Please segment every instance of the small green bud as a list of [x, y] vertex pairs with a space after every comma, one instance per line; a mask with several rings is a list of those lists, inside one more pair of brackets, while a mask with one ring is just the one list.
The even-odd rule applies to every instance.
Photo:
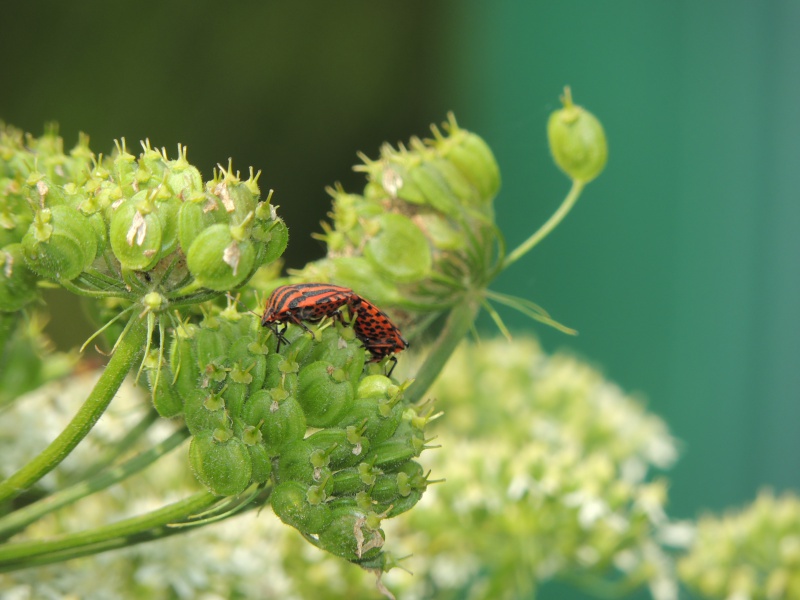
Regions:
[[[159, 375], [156, 369], [148, 371], [148, 381], [152, 394], [152, 398], [153, 404], [160, 416], [167, 418], [171, 418], [181, 414], [183, 407], [183, 400], [171, 384], [172, 376], [166, 367], [162, 367]], [[158, 387], [154, 389], [158, 375]]]
[[311, 461], [315, 458], [314, 454], [319, 451], [305, 440], [298, 440], [284, 447], [278, 460], [277, 477], [279, 482], [290, 481], [298, 481], [310, 485], [317, 482], [320, 478], [314, 473], [319, 467], [314, 464], [317, 460]]
[[169, 350], [169, 361], [171, 376], [169, 380], [164, 383], [173, 387], [180, 396], [185, 398], [197, 391], [200, 374], [198, 367], [194, 342], [189, 336], [194, 336], [197, 327], [193, 326], [192, 328], [184, 328], [180, 330], [182, 334], [174, 335]]
[[411, 180], [422, 193], [427, 203], [438, 213], [452, 217], [456, 217], [460, 214], [459, 200], [449, 187], [441, 173], [430, 165], [424, 162], [410, 169], [408, 175]]
[[345, 429], [329, 428], [318, 431], [305, 439], [316, 448], [328, 452], [329, 464], [332, 469], [341, 469], [354, 466], [363, 460], [369, 449], [370, 440], [358, 435], [350, 435]]
[[247, 447], [239, 438], [233, 437], [223, 442], [218, 441], [217, 433], [203, 432], [193, 436], [190, 446], [189, 454], [191, 467], [197, 477], [212, 493], [222, 496], [234, 496], [244, 491], [250, 483], [252, 472], [252, 463]]
[[197, 435], [203, 432], [214, 431], [215, 429], [228, 427], [228, 416], [223, 407], [224, 405], [219, 396], [207, 390], [196, 389], [184, 396], [185, 401], [183, 408], [184, 416], [187, 427], [192, 434]]
[[157, 214], [151, 212], [145, 213], [140, 210], [138, 200], [130, 199], [118, 206], [112, 214], [109, 235], [112, 249], [123, 268], [134, 270], [148, 270], [159, 260], [162, 241], [162, 226]]
[[[251, 480], [255, 483], [264, 483], [269, 479], [272, 471], [272, 464], [269, 454], [262, 443], [247, 445], [251, 460], [252, 468]], [[246, 445], [247, 440], [244, 440]]]
[[354, 404], [347, 414], [337, 425], [343, 428], [354, 425], [363, 431], [362, 435], [370, 440], [373, 446], [390, 438], [396, 431], [402, 419], [405, 405], [401, 402], [394, 402], [390, 401], [380, 402], [373, 398], [360, 398], [355, 400]]
[[239, 241], [235, 240], [228, 225], [217, 224], [207, 228], [194, 239], [187, 253], [187, 267], [200, 285], [215, 291], [223, 291], [235, 288], [246, 280], [250, 275], [255, 263], [255, 251], [251, 242], [247, 239]]
[[356, 506], [343, 505], [333, 509], [331, 525], [319, 532], [319, 546], [331, 553], [351, 561], [372, 558], [380, 554], [385, 538], [385, 534], [381, 529], [371, 526], [366, 512]]
[[364, 255], [378, 271], [382, 272], [393, 281], [405, 283], [418, 281], [426, 277], [431, 268], [432, 258], [429, 245], [424, 235], [416, 225], [407, 217], [399, 214], [390, 213], [382, 216], [380, 220], [381, 231], [369, 240], [364, 250]]
[[286, 481], [276, 486], [271, 495], [271, 504], [274, 512], [283, 522], [306, 534], [314, 534], [318, 533], [330, 525], [333, 519], [333, 511], [325, 504], [311, 504], [307, 497], [308, 491], [305, 485], [296, 481]]
[[302, 368], [298, 377], [297, 399], [304, 411], [308, 425], [314, 427], [330, 427], [336, 424], [344, 415], [348, 413], [353, 404], [354, 396], [353, 385], [342, 376], [343, 381], [336, 381], [337, 369], [329, 363], [324, 361], [316, 361]]
[[53, 279], [71, 280], [78, 276], [95, 258], [97, 251], [97, 241], [87, 217], [72, 207], [65, 205], [58, 205], [38, 211], [22, 241], [24, 254], [29, 268], [41, 276]]
[[348, 496], [352, 496], [359, 492], [364, 490], [366, 487], [357, 468], [350, 468], [340, 470], [333, 474], [332, 478], [333, 482], [331, 490], [331, 495], [335, 497]]
[[586, 183], [597, 177], [604, 169], [607, 159], [607, 144], [603, 127], [597, 118], [583, 108], [572, 103], [570, 87], [566, 87], [562, 102], [564, 107], [552, 113], [548, 121], [547, 132], [551, 152], [556, 163], [570, 178]]
[[302, 439], [306, 432], [307, 428], [304, 412], [298, 402], [292, 397], [287, 397], [279, 402], [275, 401], [268, 390], [261, 390], [250, 395], [241, 411], [242, 418], [246, 423], [260, 428], [267, 451], [272, 455], [278, 455], [286, 445]]
[[417, 444], [414, 443], [413, 439], [390, 439], [374, 445], [369, 453], [364, 460], [386, 471], [396, 470], [409, 460], [419, 455], [421, 448], [417, 448]]

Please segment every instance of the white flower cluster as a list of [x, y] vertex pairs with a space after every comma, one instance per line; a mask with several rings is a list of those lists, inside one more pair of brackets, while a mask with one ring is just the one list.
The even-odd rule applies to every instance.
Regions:
[[800, 598], [800, 499], [789, 493], [777, 498], [770, 492], [764, 490], [751, 505], [740, 511], [720, 517], [712, 516], [702, 517], [697, 524], [696, 539], [690, 551], [679, 563], [679, 575], [686, 584], [708, 598], [738, 600], [788, 600]]
[[584, 363], [566, 355], [546, 356], [533, 340], [518, 339], [511, 343], [499, 341], [461, 347], [431, 393], [444, 413], [436, 432], [441, 451], [429, 453], [426, 463], [436, 477], [447, 478], [444, 484], [433, 486], [404, 522], [414, 541], [406, 547], [416, 555], [409, 564], [417, 597], [447, 597], [469, 589], [473, 598], [526, 597], [541, 581], [555, 577], [575, 582], [589, 591], [619, 596], [646, 583], [656, 599], [676, 598], [677, 588], [672, 561], [661, 545], [660, 533], [672, 527], [664, 512], [666, 482], [648, 478], [653, 468], [668, 468], [678, 455], [664, 422]]

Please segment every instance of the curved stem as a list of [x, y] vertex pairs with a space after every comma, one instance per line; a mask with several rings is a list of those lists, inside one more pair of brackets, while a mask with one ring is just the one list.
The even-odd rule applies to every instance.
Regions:
[[0, 538], [7, 538], [22, 530], [35, 521], [44, 516], [91, 494], [109, 487], [144, 469], [156, 460], [176, 447], [188, 437], [189, 432], [184, 428], [177, 431], [160, 443], [145, 451], [135, 456], [118, 467], [109, 469], [67, 488], [61, 490], [45, 498], [0, 518]]
[[146, 335], [146, 328], [143, 321], [134, 312], [130, 317], [126, 333], [89, 396], [70, 422], [61, 433], [48, 447], [21, 469], [0, 483], [0, 502], [10, 499], [15, 497], [35, 483], [59, 464], [89, 432], [112, 400], [130, 369], [141, 359]]
[[459, 343], [471, 329], [478, 312], [480, 305], [479, 301], [468, 296], [464, 301], [453, 308], [448, 315], [444, 326], [431, 348], [414, 381], [408, 389], [406, 395], [412, 403], [421, 399], [438, 376], [449, 358]]
[[61, 561], [97, 552], [163, 537], [179, 532], [181, 529], [170, 529], [169, 525], [185, 522], [208, 507], [219, 502], [220, 498], [204, 491], [154, 511], [90, 530], [66, 535], [45, 541], [38, 540], [6, 544], [0, 547], [0, 573], [52, 562]]
[[533, 234], [528, 239], [505, 257], [496, 274], [507, 268], [528, 252], [550, 233], [563, 219], [573, 206], [579, 197], [585, 184], [581, 181], [577, 180], [573, 180], [572, 187], [560, 206], [552, 216]]

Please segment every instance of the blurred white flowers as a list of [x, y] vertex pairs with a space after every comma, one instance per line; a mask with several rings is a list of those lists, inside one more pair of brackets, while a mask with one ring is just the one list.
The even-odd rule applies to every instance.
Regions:
[[777, 498], [766, 490], [750, 505], [743, 510], [722, 516], [705, 516], [698, 521], [695, 542], [690, 551], [679, 563], [680, 578], [692, 588], [707, 597], [723, 599], [773, 600], [800, 598], [800, 499], [789, 493]]

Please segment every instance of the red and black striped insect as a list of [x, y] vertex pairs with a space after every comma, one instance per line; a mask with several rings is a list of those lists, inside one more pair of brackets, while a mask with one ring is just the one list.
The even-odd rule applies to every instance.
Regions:
[[[303, 321], [314, 322], [326, 317], [341, 319], [341, 307], [347, 306], [354, 315], [353, 326], [357, 337], [372, 356], [371, 362], [379, 361], [408, 347], [408, 343], [385, 313], [350, 289], [330, 284], [308, 283], [281, 286], [275, 289], [269, 297], [261, 322], [262, 326], [272, 327], [278, 339], [278, 351], [282, 342], [286, 341], [284, 334], [290, 322], [309, 330]], [[393, 364], [389, 372], [390, 376], [397, 358], [392, 357]], [[284, 324], [283, 329], [277, 329], [280, 323]]]
[[[303, 321], [316, 322], [327, 316], [336, 318], [339, 314], [339, 309], [343, 306], [350, 303], [357, 296], [351, 289], [330, 284], [308, 283], [279, 286], [273, 291], [268, 300], [261, 321], [262, 326], [268, 326], [274, 331], [278, 339], [278, 350], [281, 343], [286, 341], [284, 335], [289, 322], [300, 326], [307, 331], [310, 331]], [[284, 328], [279, 330], [278, 325], [284, 323]]]
[[[356, 336], [373, 356], [372, 361], [379, 361], [385, 357], [401, 351], [408, 347], [408, 343], [402, 336], [400, 331], [392, 322], [386, 314], [371, 303], [357, 295], [349, 304], [356, 316], [353, 325]], [[392, 357], [393, 364], [389, 372], [389, 376], [396, 363], [396, 357]]]

